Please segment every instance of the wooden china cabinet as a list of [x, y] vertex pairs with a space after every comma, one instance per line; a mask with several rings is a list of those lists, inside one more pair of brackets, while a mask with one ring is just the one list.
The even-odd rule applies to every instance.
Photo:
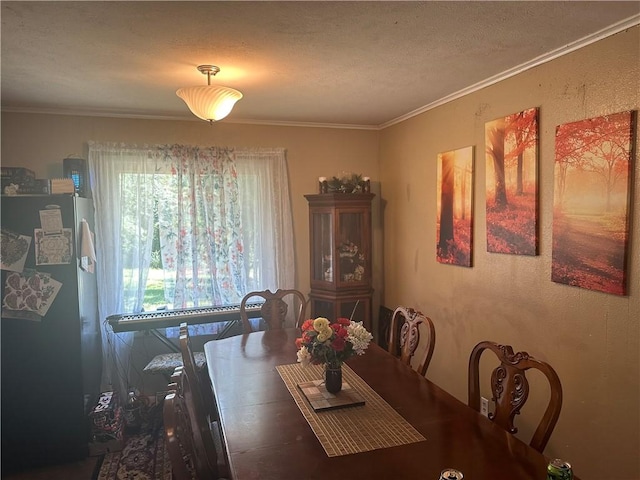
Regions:
[[372, 327], [372, 294], [371, 201], [375, 195], [370, 193], [335, 193], [305, 194], [309, 204], [311, 288], [309, 296], [311, 319], [321, 316], [333, 320], [339, 317], [351, 318], [355, 321], [361, 321], [370, 332]]

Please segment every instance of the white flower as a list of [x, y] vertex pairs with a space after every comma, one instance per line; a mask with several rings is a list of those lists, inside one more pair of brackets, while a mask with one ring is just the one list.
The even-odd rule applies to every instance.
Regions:
[[302, 364], [303, 368], [309, 365], [311, 361], [311, 355], [306, 346], [302, 346], [297, 352], [297, 361]]
[[367, 331], [361, 322], [351, 322], [347, 327], [348, 335], [347, 340], [353, 345], [353, 349], [358, 356], [364, 354], [364, 351], [368, 346], [373, 337], [371, 333]]

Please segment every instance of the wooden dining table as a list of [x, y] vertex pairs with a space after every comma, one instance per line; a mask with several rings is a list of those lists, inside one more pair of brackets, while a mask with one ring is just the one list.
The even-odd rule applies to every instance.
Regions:
[[[547, 458], [407, 366], [372, 342], [363, 356], [355, 356], [347, 361], [348, 367], [368, 386], [424, 440], [357, 453], [329, 456], [303, 414], [279, 372], [282, 366], [297, 363], [295, 339], [300, 334], [298, 329], [278, 329], [258, 332], [207, 342], [204, 347], [208, 370], [219, 414], [219, 424], [232, 480], [381, 479], [412, 479], [437, 480], [444, 469], [454, 468], [462, 472], [466, 480], [502, 479], [521, 480], [546, 480]], [[305, 368], [299, 365], [290, 368]], [[344, 414], [351, 415], [346, 408]]]

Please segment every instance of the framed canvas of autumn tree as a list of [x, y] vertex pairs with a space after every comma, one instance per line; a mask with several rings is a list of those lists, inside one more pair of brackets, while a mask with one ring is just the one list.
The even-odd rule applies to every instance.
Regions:
[[552, 281], [596, 291], [626, 296], [627, 260], [630, 214], [629, 210], [630, 200], [632, 164], [634, 157], [634, 135], [637, 111], [627, 111], [561, 125], [556, 128], [555, 149], [552, 264]]
[[471, 267], [472, 242], [472, 210], [473, 188], [473, 160], [474, 156], [473, 147], [468, 147], [438, 154], [437, 163], [437, 247], [436, 256], [438, 262], [443, 263]]
[[523, 255], [538, 255], [538, 185], [537, 181], [538, 163], [538, 108], [532, 108], [494, 120], [485, 124], [487, 250], [487, 252]]

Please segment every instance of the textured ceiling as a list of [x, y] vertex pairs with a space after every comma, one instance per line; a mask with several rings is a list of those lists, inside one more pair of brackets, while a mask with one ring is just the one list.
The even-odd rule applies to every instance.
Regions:
[[320, 2], [233, 2], [211, 1], [185, 2], [121, 2], [1, 1], [1, 40], [2, 108], [8, 111], [47, 111], [65, 113], [195, 119], [174, 92], [181, 86], [206, 84], [206, 78], [195, 69], [198, 64], [217, 64], [222, 70], [211, 82], [233, 87], [245, 94], [225, 121], [269, 123], [307, 123], [380, 127], [474, 88], [640, 22], [640, 1], [502, 2], [469, 1], [419, 2]]

